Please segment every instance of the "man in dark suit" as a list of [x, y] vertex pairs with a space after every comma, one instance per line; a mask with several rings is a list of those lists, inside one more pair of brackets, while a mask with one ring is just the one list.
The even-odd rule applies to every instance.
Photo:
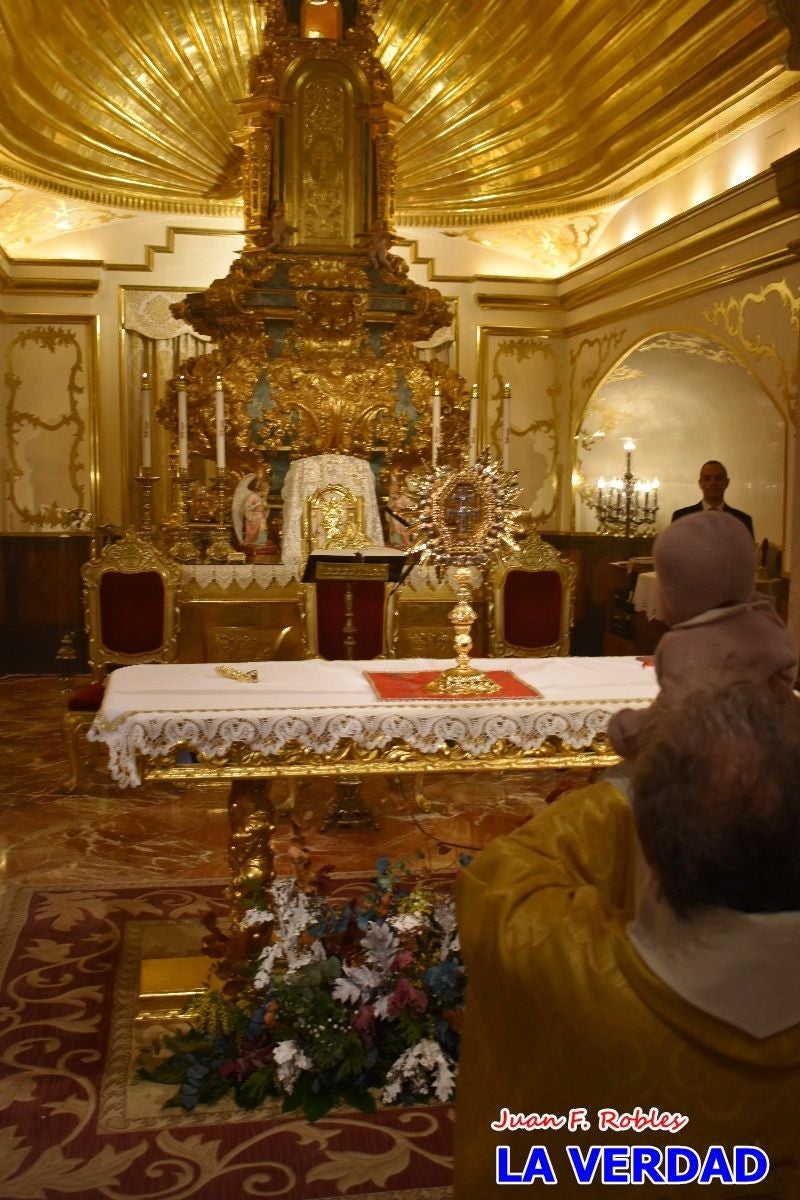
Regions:
[[724, 493], [730, 482], [724, 465], [716, 460], [709, 460], [702, 465], [698, 482], [703, 495], [702, 502], [676, 510], [672, 515], [672, 521], [696, 512], [707, 510], [721, 510], [742, 521], [754, 538], [753, 522], [749, 514], [730, 506], [724, 502]]

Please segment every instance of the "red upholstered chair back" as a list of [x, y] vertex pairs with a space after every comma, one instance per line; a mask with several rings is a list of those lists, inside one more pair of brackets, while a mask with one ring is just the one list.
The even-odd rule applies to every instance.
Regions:
[[99, 556], [83, 567], [85, 617], [89, 643], [89, 658], [95, 680], [101, 679], [109, 667], [144, 662], [170, 661], [176, 655], [178, 624], [177, 594], [181, 572], [180, 567], [150, 542], [129, 531], [117, 542], [105, 547]]
[[544, 656], [568, 654], [573, 611], [575, 583], [575, 566], [542, 540], [535, 531], [530, 531], [519, 553], [496, 564], [491, 576], [489, 629], [490, 651], [494, 656]]
[[518, 569], [509, 571], [506, 577], [503, 590], [503, 619], [505, 640], [510, 644], [531, 649], [538, 649], [558, 643], [560, 637], [563, 590], [562, 580], [558, 572], [545, 570], [536, 572]]
[[178, 615], [177, 595], [182, 569], [150, 542], [129, 530], [120, 540], [107, 546], [82, 568], [84, 609], [93, 682], [77, 690], [69, 697], [62, 727], [70, 774], [63, 785], [69, 792], [77, 786], [81, 770], [77, 739], [89, 726], [102, 703], [105, 677], [109, 668], [143, 662], [164, 662], [173, 660], [177, 651]]
[[137, 656], [144, 654], [160, 654], [164, 642], [165, 620], [165, 584], [162, 575], [155, 571], [125, 573], [108, 569], [101, 577], [99, 587], [100, 640], [108, 655]]

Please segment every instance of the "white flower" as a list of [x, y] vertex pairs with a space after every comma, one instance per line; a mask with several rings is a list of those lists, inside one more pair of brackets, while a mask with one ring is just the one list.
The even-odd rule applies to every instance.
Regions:
[[254, 986], [258, 989], [264, 989], [268, 987], [276, 960], [282, 955], [282, 947], [276, 943], [267, 947], [262, 951], [254, 979]]
[[[282, 968], [287, 976], [291, 976], [307, 964], [324, 959], [326, 951], [318, 939], [307, 945], [304, 935], [315, 925], [324, 906], [318, 898], [310, 897], [301, 891], [294, 879], [281, 879], [274, 884], [272, 890], [275, 926], [274, 941], [262, 950], [254, 981], [256, 988], [263, 989], [268, 987], [274, 970]], [[259, 910], [248, 910], [241, 922], [245, 925], [252, 925], [264, 919]]]
[[367, 952], [368, 960], [385, 971], [389, 969], [400, 948], [400, 944], [392, 929], [385, 923], [370, 922], [364, 935], [361, 940], [361, 944]]
[[332, 989], [332, 994], [333, 998], [342, 1003], [355, 1005], [361, 1000], [361, 989], [353, 982], [342, 975], [335, 980]]
[[453, 900], [440, 900], [434, 907], [433, 911], [434, 919], [443, 931], [449, 933], [455, 933], [457, 928], [455, 906]]
[[385, 994], [376, 1000], [373, 1006], [373, 1010], [376, 1017], [380, 1019], [387, 1019], [389, 1015], [388, 1006], [394, 992]]
[[313, 1064], [307, 1056], [296, 1044], [292, 1039], [287, 1039], [276, 1044], [273, 1051], [273, 1057], [277, 1067], [277, 1075], [286, 1092], [292, 1091], [302, 1070], [312, 1069]]
[[427, 919], [424, 914], [418, 913], [402, 913], [387, 919], [387, 923], [399, 934], [408, 933], [416, 933], [426, 927]]
[[440, 1102], [447, 1102], [453, 1095], [456, 1078], [456, 1066], [433, 1039], [425, 1039], [403, 1052], [392, 1065], [387, 1075], [387, 1082], [381, 1097], [384, 1103], [393, 1103], [401, 1093], [405, 1082], [416, 1097], [430, 1096], [432, 1092]]
[[360, 966], [350, 967], [345, 964], [342, 968], [342, 975], [337, 978], [333, 986], [333, 994], [335, 998], [348, 1003], [368, 1002], [375, 990], [379, 987], [384, 975], [367, 966]]
[[240, 923], [244, 927], [250, 927], [256, 925], [273, 921], [274, 917], [272, 913], [264, 910], [255, 909], [251, 909], [246, 911]]
[[450, 954], [458, 952], [459, 944], [455, 906], [453, 900], [443, 900], [435, 905], [433, 913], [434, 920], [441, 930], [443, 935], [440, 947], [440, 961], [446, 961]]

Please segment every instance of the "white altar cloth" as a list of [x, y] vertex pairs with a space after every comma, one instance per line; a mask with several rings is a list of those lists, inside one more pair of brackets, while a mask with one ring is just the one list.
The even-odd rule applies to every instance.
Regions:
[[648, 620], [654, 620], [663, 621], [663, 615], [661, 610], [659, 586], [656, 572], [643, 572], [638, 575], [634, 591], [633, 600], [634, 608], [645, 613]]
[[439, 660], [304, 661], [237, 664], [237, 669], [258, 671], [258, 682], [242, 683], [217, 675], [213, 664], [148, 664], [120, 668], [109, 676], [101, 709], [87, 736], [108, 746], [110, 774], [120, 786], [137, 786], [143, 780], [138, 759], [158, 759], [183, 746], [215, 759], [225, 756], [233, 745], [242, 744], [264, 756], [278, 755], [288, 743], [301, 743], [324, 755], [348, 740], [365, 749], [379, 749], [399, 739], [416, 750], [430, 754], [449, 741], [477, 759], [502, 739], [521, 749], [538, 749], [548, 738], [557, 737], [570, 749], [586, 749], [605, 728], [612, 713], [623, 707], [645, 705], [658, 694], [654, 671], [635, 657], [603, 658], [474, 659], [482, 670], [508, 670], [539, 690], [541, 697], [378, 701], [364, 672], [440, 671], [446, 664]]

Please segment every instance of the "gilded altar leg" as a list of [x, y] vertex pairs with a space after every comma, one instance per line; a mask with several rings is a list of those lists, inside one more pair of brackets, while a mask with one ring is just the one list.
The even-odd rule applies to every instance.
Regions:
[[243, 923], [245, 913], [253, 909], [269, 910], [272, 901], [269, 890], [275, 877], [272, 840], [275, 823], [270, 790], [273, 782], [267, 779], [235, 779], [232, 784], [228, 806], [230, 837], [228, 849], [231, 877], [228, 893], [231, 909], [229, 927], [223, 928], [212, 913], [204, 921], [208, 933], [203, 943], [204, 952], [214, 961], [214, 971], [229, 996], [248, 995], [253, 989], [253, 976], [259, 953], [274, 936], [273, 922]]
[[275, 826], [274, 809], [271, 797], [272, 780], [254, 778], [233, 780], [229, 800], [229, 862], [231, 874], [230, 894], [234, 919], [241, 916], [249, 909], [266, 907], [268, 890], [274, 881], [274, 858], [272, 840]]

